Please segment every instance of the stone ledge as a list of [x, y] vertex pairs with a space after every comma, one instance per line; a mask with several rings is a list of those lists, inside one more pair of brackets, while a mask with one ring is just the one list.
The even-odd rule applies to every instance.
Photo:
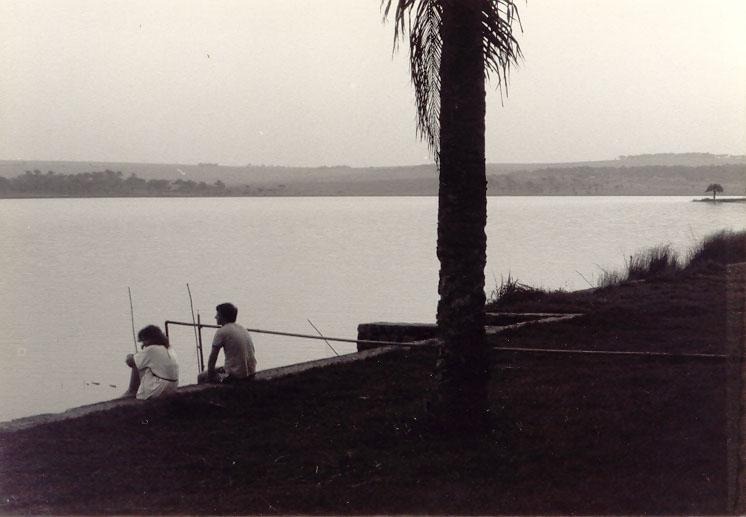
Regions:
[[498, 326], [486, 326], [485, 330], [487, 336], [494, 336], [506, 330], [520, 328], [528, 325], [541, 324], [545, 324], [573, 319], [584, 315], [579, 313], [573, 314], [567, 314], [535, 313], [533, 318], [506, 325]]
[[[30, 428], [49, 423], [77, 418], [94, 413], [112, 410], [118, 408], [145, 404], [149, 402], [126, 397], [126, 399], [116, 399], [72, 408], [60, 413], [49, 413], [20, 418], [0, 423], [0, 432], [12, 432]], [[343, 355], [260, 371], [254, 377], [254, 382], [264, 382], [301, 373], [313, 369], [342, 364], [347, 364], [402, 350], [395, 346], [388, 346]], [[213, 389], [231, 389], [231, 386], [223, 385], [205, 384], [199, 385], [194, 384], [180, 387], [173, 397]]]
[[[357, 340], [398, 342], [405, 343], [416, 342], [436, 338], [437, 336], [437, 328], [436, 324], [424, 323], [380, 322], [374, 322], [372, 323], [363, 323], [358, 325]], [[369, 343], [358, 343], [358, 351], [377, 349], [380, 345]]]
[[[358, 325], [358, 339], [369, 341], [400, 342], [409, 346], [434, 346], [438, 345], [437, 330], [437, 325], [433, 323], [372, 322]], [[543, 324], [567, 320], [582, 316], [582, 314], [572, 313], [522, 313], [500, 312], [487, 312], [485, 330], [487, 336], [494, 336], [506, 330], [518, 328], [528, 325]], [[372, 343], [358, 343], [358, 351], [377, 349], [378, 345]]]

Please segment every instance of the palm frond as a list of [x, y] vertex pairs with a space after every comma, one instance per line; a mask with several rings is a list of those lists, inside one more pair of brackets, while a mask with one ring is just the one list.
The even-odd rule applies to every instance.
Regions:
[[[438, 156], [440, 101], [440, 64], [442, 44], [440, 32], [442, 1], [438, 0], [397, 0], [394, 18], [395, 31], [394, 38], [394, 51], [397, 47], [399, 39], [403, 39], [408, 31], [409, 37], [409, 55], [411, 80], [414, 87], [415, 99], [417, 110], [417, 132], [419, 137], [426, 141], [436, 160]], [[385, 0], [384, 20], [388, 16], [394, 0]]]
[[425, 140], [437, 161], [438, 153], [440, 106], [440, 69], [442, 42], [440, 34], [441, 16], [441, 6], [439, 0], [421, 0], [413, 24], [410, 29], [410, 65], [412, 81], [414, 86], [418, 116], [418, 135]]
[[[441, 26], [443, 8], [450, 2], [464, 0], [381, 0], [385, 21], [394, 6], [394, 51], [398, 48], [399, 38], [404, 39], [405, 33], [409, 33], [410, 67], [411, 80], [414, 87], [417, 110], [417, 135], [426, 141], [437, 162], [439, 154], [440, 80], [440, 69], [442, 45]], [[521, 53], [519, 44], [513, 33], [514, 23], [521, 24], [518, 11], [513, 0], [480, 0], [482, 15], [484, 61], [487, 77], [496, 79], [498, 89], [506, 93], [510, 67], [518, 63]]]
[[495, 80], [499, 89], [507, 94], [510, 67], [517, 64], [522, 55], [520, 47], [513, 30], [515, 22], [522, 31], [522, 26], [517, 8], [513, 0], [484, 0], [483, 19], [483, 42], [485, 65], [488, 78]]

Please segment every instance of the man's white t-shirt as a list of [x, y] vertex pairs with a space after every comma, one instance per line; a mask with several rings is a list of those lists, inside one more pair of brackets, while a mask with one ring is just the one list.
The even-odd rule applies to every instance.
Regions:
[[140, 399], [154, 398], [168, 394], [176, 390], [178, 386], [178, 378], [179, 370], [175, 353], [169, 348], [159, 345], [150, 345], [134, 355], [133, 358], [140, 375], [141, 382], [136, 397]]
[[235, 323], [227, 323], [217, 330], [214, 336], [212, 347], [218, 349], [222, 348], [224, 353], [225, 359], [224, 369], [227, 374], [234, 378], [245, 378], [254, 374], [256, 367], [255, 351], [252, 339], [248, 331], [243, 327]]

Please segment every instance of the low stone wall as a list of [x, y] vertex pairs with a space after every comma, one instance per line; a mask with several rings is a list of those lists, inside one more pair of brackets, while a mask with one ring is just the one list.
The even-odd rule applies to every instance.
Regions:
[[[435, 324], [413, 323], [375, 322], [373, 323], [364, 323], [358, 325], [358, 334], [357, 338], [361, 340], [378, 341], [399, 342], [403, 343], [427, 340], [437, 337], [437, 327]], [[381, 345], [366, 343], [358, 343], [358, 351], [362, 351], [380, 347]]]
[[505, 326], [539, 320], [557, 316], [557, 314], [551, 313], [527, 313], [487, 312], [485, 315], [486, 326]]
[[[33, 427], [47, 423], [77, 418], [88, 414], [102, 412], [128, 406], [147, 404], [149, 402], [130, 398], [116, 399], [73, 408], [60, 413], [50, 413], [21, 418], [5, 422], [0, 422], [0, 432], [12, 432]], [[353, 353], [281, 367], [258, 371], [254, 378], [254, 382], [262, 382], [301, 373], [308, 370], [342, 364], [350, 363], [389, 353], [402, 352], [400, 348], [393, 346], [388, 347], [380, 347], [363, 352]], [[172, 397], [205, 390], [226, 389], [233, 389], [228, 385], [204, 384], [198, 385], [194, 384], [180, 387]]]
[[[374, 322], [358, 324], [358, 340], [405, 343], [418, 342], [434, 339], [438, 337], [437, 325], [433, 323]], [[508, 327], [542, 321], [554, 321], [567, 317], [573, 317], [577, 315], [563, 315], [543, 313], [506, 313], [486, 313], [486, 328], [488, 334], [497, 332]], [[381, 346], [373, 343], [358, 343], [358, 351], [368, 350]]]

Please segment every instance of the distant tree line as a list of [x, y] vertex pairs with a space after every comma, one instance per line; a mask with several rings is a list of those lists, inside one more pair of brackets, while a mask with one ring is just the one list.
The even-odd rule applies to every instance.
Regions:
[[[328, 180], [316, 179], [311, 175], [299, 175], [297, 180], [284, 183], [269, 181], [227, 186], [221, 179], [210, 183], [182, 178], [174, 180], [142, 178], [133, 173], [126, 176], [121, 172], [109, 170], [71, 174], [61, 174], [50, 171], [43, 173], [37, 169], [10, 178], [0, 177], [0, 197], [206, 197], [229, 196], [279, 196], [437, 195], [438, 178], [434, 171], [431, 177], [377, 179], [373, 174], [363, 178], [351, 173], [350, 179]], [[534, 170], [488, 175], [488, 195], [498, 196], [603, 195], [700, 195], [706, 185], [716, 184], [730, 195], [739, 196], [746, 194], [746, 165], [732, 164], [719, 166], [679, 167], [675, 166], [617, 167], [556, 167]]]
[[549, 168], [532, 171], [520, 171], [503, 175], [489, 175], [488, 180], [488, 194], [493, 195], [692, 195], [700, 193], [704, 185], [716, 179], [729, 192], [735, 195], [741, 195], [746, 192], [746, 165], [724, 165], [717, 166], [682, 167], [676, 166], [614, 167], [595, 168], [585, 167]]
[[38, 169], [10, 178], [0, 177], [0, 197], [7, 197], [126, 197], [201, 196], [230, 196], [253, 195], [257, 193], [247, 185], [228, 187], [220, 179], [211, 184], [184, 179], [169, 180], [161, 179], [144, 180], [133, 173], [125, 177], [122, 172], [109, 170], [71, 174], [60, 174], [50, 171], [43, 173]]

